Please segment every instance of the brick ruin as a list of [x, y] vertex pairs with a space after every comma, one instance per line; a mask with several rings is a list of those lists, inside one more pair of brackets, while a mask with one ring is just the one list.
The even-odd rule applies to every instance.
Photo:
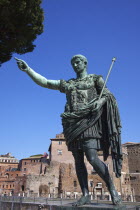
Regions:
[[[5, 155], [0, 155], [0, 194], [12, 195], [31, 196], [58, 197], [73, 198], [81, 195], [81, 192], [75, 171], [74, 160], [72, 154], [67, 149], [66, 143], [63, 134], [59, 134], [55, 136], [57, 137], [51, 139], [51, 143], [49, 149], [49, 155], [45, 154], [36, 155], [25, 158], [19, 161], [13, 157], [9, 153]], [[121, 178], [117, 179], [114, 174], [111, 155], [110, 155], [105, 163], [108, 167], [112, 178], [118, 191], [122, 196], [124, 200], [133, 201], [140, 201], [140, 143], [126, 143], [122, 145], [123, 153], [123, 161], [122, 174]], [[85, 163], [87, 167], [88, 171], [88, 179], [90, 195], [95, 199], [111, 199], [105, 183], [102, 180], [97, 174], [85, 158]], [[103, 160], [102, 152], [99, 152], [99, 158]]]

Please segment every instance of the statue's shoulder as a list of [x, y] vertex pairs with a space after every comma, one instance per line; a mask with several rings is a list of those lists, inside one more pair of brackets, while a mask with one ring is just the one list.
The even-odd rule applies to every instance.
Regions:
[[103, 77], [101, 76], [103, 75], [90, 74], [89, 73], [88, 77], [93, 79], [95, 82], [99, 80], [99, 78]]
[[67, 84], [65, 83], [70, 83], [76, 80], [75, 78], [70, 78], [69, 80], [65, 80], [61, 79], [60, 82], [64, 83]]
[[67, 83], [71, 83], [76, 81], [76, 79], [74, 78], [69, 78], [71, 79], [67, 80]]
[[60, 92], [65, 93], [66, 93], [69, 88], [69, 86], [73, 84], [75, 81], [75, 80], [76, 79], [72, 78], [68, 80], [60, 80]]

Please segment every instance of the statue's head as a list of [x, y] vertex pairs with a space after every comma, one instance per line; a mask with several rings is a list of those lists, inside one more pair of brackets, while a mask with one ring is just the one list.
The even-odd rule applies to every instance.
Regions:
[[75, 72], [77, 73], [82, 71], [86, 71], [88, 62], [86, 57], [82, 55], [78, 54], [79, 55], [74, 55], [71, 60], [71, 63], [73, 67]]

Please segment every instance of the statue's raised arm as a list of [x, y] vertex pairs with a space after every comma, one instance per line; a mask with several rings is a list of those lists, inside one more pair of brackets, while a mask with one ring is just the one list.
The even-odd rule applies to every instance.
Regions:
[[30, 68], [26, 62], [20, 59], [16, 58], [15, 58], [17, 62], [17, 64], [20, 70], [21, 70], [27, 73], [31, 78], [34, 82], [43, 87], [51, 89], [58, 90], [60, 89], [60, 80], [49, 80], [37, 73], [32, 69]]

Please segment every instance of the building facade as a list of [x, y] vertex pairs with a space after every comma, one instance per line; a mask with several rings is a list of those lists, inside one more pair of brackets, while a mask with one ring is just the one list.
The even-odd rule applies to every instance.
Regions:
[[[19, 161], [13, 157], [9, 154], [3, 155], [0, 156], [0, 194], [30, 196], [60, 197], [71, 198], [81, 196], [81, 191], [76, 174], [75, 169], [74, 159], [71, 152], [67, 150], [66, 142], [63, 134], [57, 134], [56, 137], [51, 139], [51, 143], [49, 149], [49, 155], [45, 154], [31, 156], [23, 159]], [[122, 145], [123, 157], [122, 173], [121, 178], [116, 178], [113, 169], [112, 158], [110, 154], [105, 164], [107, 165], [116, 188], [120, 195], [122, 195], [123, 200], [132, 201], [140, 201], [140, 143], [127, 143]], [[111, 198], [105, 183], [98, 175], [93, 168], [88, 162], [85, 157], [85, 162], [88, 172], [88, 182], [90, 195], [95, 199], [104, 199], [111, 200]], [[99, 157], [103, 162], [103, 156], [102, 152], [98, 152]]]
[[129, 142], [122, 145], [122, 147], [123, 149], [125, 154], [124, 155], [123, 165], [122, 172], [121, 180], [122, 194], [125, 200], [140, 201], [140, 143], [135, 143]]
[[0, 194], [12, 194], [14, 190], [15, 185], [15, 181], [16, 177], [21, 173], [18, 171], [18, 167], [19, 161], [9, 153], [8, 153], [4, 155], [0, 155]]
[[[129, 142], [122, 145], [123, 158], [122, 169], [121, 177], [120, 178], [116, 178], [113, 171], [113, 167], [112, 158], [110, 154], [106, 162], [104, 163], [108, 166], [110, 174], [114, 182], [115, 186], [117, 190], [124, 200], [133, 201], [140, 201], [140, 143], [133, 143]], [[80, 193], [80, 189], [78, 183], [75, 172], [74, 164], [74, 160], [72, 154], [67, 149], [66, 143], [63, 134], [58, 134], [55, 138], [51, 139], [51, 144], [49, 150], [52, 163], [53, 161], [57, 161], [60, 163], [66, 164], [64, 170], [64, 165], [63, 166], [63, 170], [66, 173], [62, 173], [61, 178], [61, 190], [64, 194], [65, 196], [66, 192], [66, 188], [67, 190], [67, 194], [76, 194]], [[93, 194], [95, 198], [100, 197], [105, 197], [109, 199], [110, 199], [110, 196], [107, 189], [105, 184], [102, 179], [98, 176], [92, 167], [85, 158], [85, 163], [88, 170], [88, 177], [90, 194]], [[98, 152], [99, 157], [103, 162], [103, 156], [102, 152]], [[69, 184], [67, 184], [67, 180], [69, 180]]]
[[[56, 138], [51, 139], [51, 143], [49, 149], [49, 154], [51, 162], [56, 161], [60, 163], [60, 172], [59, 170], [60, 177], [60, 181], [59, 192], [62, 192], [64, 197], [77, 196], [75, 195], [79, 196], [81, 195], [81, 191], [77, 178], [75, 170], [75, 166], [74, 159], [71, 152], [69, 151], [68, 151], [65, 139], [63, 134], [58, 134], [57, 133]], [[89, 163], [85, 156], [85, 163], [87, 168], [88, 174], [88, 181], [90, 194], [95, 198], [106, 198], [109, 200], [111, 199], [110, 195], [107, 189], [106, 185], [103, 181], [97, 174], [94, 169]], [[119, 193], [120, 194], [121, 194], [120, 183], [120, 179], [116, 179], [113, 169], [112, 158], [110, 154], [106, 162], [105, 163], [109, 169], [112, 178]], [[103, 156], [102, 152], [98, 152], [99, 157], [103, 162]]]

